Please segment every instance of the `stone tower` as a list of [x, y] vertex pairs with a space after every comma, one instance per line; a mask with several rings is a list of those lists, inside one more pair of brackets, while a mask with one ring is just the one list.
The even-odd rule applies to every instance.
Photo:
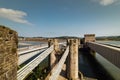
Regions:
[[14, 31], [10, 29], [3, 26], [0, 26], [0, 80], [17, 80], [17, 64], [18, 60], [17, 53], [17, 47], [18, 41], [17, 32]]

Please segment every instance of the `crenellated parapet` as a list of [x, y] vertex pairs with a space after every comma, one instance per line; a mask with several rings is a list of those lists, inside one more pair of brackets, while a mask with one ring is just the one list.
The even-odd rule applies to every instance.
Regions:
[[84, 36], [84, 40], [85, 44], [87, 42], [95, 42], [96, 41], [95, 36], [95, 34], [85, 34]]
[[14, 31], [4, 26], [0, 26], [0, 80], [17, 80], [17, 71], [18, 57], [17, 53], [18, 39], [17, 32]]

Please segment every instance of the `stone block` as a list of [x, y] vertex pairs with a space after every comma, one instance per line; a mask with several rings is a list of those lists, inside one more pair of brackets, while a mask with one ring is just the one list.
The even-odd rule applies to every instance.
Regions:
[[18, 39], [17, 32], [10, 29], [4, 26], [0, 26], [0, 80], [17, 80], [17, 66], [18, 58], [17, 53]]

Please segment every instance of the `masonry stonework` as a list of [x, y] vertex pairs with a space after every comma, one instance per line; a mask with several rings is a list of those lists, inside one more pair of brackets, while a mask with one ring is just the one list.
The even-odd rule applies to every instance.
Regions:
[[58, 40], [56, 39], [50, 39], [49, 38], [48, 43], [49, 48], [52, 44], [54, 47], [54, 49], [51, 53], [49, 57], [50, 63], [51, 64], [49, 64], [51, 71], [54, 66], [55, 66], [57, 58], [56, 59], [56, 54], [58, 50], [59, 52], [59, 47]]
[[17, 64], [18, 60], [17, 53], [17, 49], [18, 39], [17, 32], [14, 31], [10, 29], [3, 26], [0, 26], [0, 80], [17, 80]]
[[70, 69], [69, 67], [70, 71], [70, 78], [69, 76], [70, 80], [77, 80], [79, 78], [78, 75], [78, 39], [72, 39], [74, 40], [70, 40], [70, 41], [69, 47], [70, 46], [69, 50], [70, 48], [69, 52], [70, 50], [69, 54], [70, 64]]
[[84, 40], [85, 44], [87, 42], [95, 42], [96, 41], [95, 36], [95, 34], [86, 34], [84, 35], [85, 41]]

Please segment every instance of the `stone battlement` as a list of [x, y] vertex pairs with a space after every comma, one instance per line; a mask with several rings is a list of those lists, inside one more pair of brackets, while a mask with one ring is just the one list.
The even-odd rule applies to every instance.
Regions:
[[0, 80], [17, 80], [17, 65], [18, 61], [17, 52], [17, 47], [18, 41], [17, 32], [10, 29], [4, 26], [0, 26]]

